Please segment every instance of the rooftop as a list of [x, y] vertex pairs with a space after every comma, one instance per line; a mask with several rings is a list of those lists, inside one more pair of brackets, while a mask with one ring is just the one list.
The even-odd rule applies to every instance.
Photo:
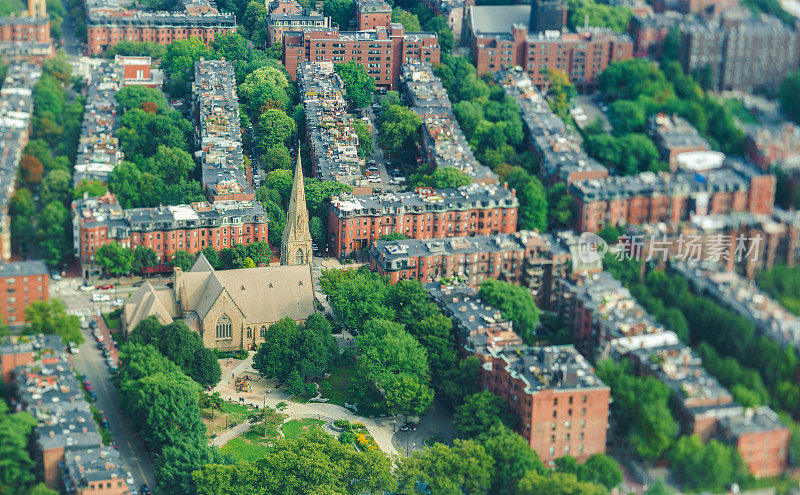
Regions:
[[31, 260], [27, 261], [22, 261], [0, 262], [0, 278], [33, 276], [38, 275], [47, 275], [48, 271], [43, 261], [39, 260]]

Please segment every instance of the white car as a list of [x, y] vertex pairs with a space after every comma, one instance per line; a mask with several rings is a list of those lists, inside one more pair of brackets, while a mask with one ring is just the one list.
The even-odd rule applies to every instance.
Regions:
[[89, 328], [89, 324], [87, 319], [84, 317], [82, 317], [80, 327], [81, 325], [81, 329], [85, 329], [84, 330]]
[[124, 299], [120, 298], [113, 300], [113, 305], [116, 306], [120, 306], [124, 305]]
[[96, 293], [92, 295], [92, 302], [106, 302], [111, 300], [110, 296], [107, 294], [105, 294]]
[[90, 291], [94, 290], [94, 286], [90, 285], [81, 285], [80, 288], [80, 290], [85, 291]]
[[126, 483], [129, 487], [133, 487], [134, 485], [134, 480], [130, 472], [127, 472], [126, 479]]
[[79, 353], [79, 349], [77, 345], [75, 343], [71, 342], [69, 344], [69, 351], [71, 354], [75, 354]]

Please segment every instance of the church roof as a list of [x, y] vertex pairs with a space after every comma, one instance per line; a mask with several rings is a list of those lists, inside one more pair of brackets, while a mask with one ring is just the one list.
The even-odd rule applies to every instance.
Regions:
[[289, 243], [294, 241], [307, 242], [311, 241], [309, 226], [309, 217], [307, 209], [303, 178], [303, 174], [300, 153], [300, 148], [298, 145], [297, 159], [294, 173], [293, 182], [289, 205], [287, 212], [287, 218], [282, 237], [282, 247], [281, 251], [282, 260], [282, 264], [286, 264], [287, 250]]
[[207, 259], [202, 252], [201, 252], [189, 271], [192, 272], [207, 272], [214, 271], [213, 267]]
[[124, 304], [123, 315], [125, 322], [125, 327], [129, 332], [133, 329], [144, 319], [151, 315], [156, 315], [162, 324], [167, 324], [172, 323], [174, 317], [179, 316], [178, 306], [173, 291], [167, 288], [159, 289], [155, 288], [148, 280], [143, 285], [136, 290]]

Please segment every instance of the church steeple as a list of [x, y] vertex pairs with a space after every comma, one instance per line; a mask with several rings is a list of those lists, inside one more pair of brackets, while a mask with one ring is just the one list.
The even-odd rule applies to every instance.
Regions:
[[298, 143], [296, 167], [294, 173], [293, 183], [285, 227], [283, 232], [281, 250], [281, 265], [295, 265], [311, 263], [312, 241], [309, 228], [309, 219], [306, 202], [300, 153], [300, 147]]

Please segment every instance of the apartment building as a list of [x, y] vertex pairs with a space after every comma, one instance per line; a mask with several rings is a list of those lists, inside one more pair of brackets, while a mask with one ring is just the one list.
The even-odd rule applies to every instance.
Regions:
[[557, 70], [565, 72], [574, 86], [586, 89], [596, 86], [598, 75], [612, 62], [633, 58], [633, 40], [626, 34], [618, 34], [606, 29], [588, 28], [573, 32], [562, 31], [567, 12], [562, 2], [550, 0], [535, 2], [534, 6], [529, 5], [489, 6], [472, 6], [465, 25], [466, 35], [478, 75], [517, 66], [528, 72], [534, 84], [541, 88], [547, 84], [549, 71]]
[[342, 81], [331, 62], [303, 62], [298, 68], [298, 83], [305, 112], [306, 124], [306, 136], [316, 177], [322, 180], [333, 180], [352, 186], [361, 186], [366, 183], [362, 170], [365, 161], [358, 156], [358, 137], [353, 125], [354, 118], [347, 112], [348, 105], [344, 98], [344, 87]]
[[330, 18], [326, 17], [320, 12], [307, 8], [302, 7], [296, 0], [275, 0], [268, 3], [269, 15], [267, 19], [268, 41], [270, 45], [283, 42], [283, 36], [285, 32], [301, 30], [306, 27], [322, 28], [326, 28], [330, 27]]
[[768, 171], [770, 167], [777, 166], [785, 170], [793, 170], [800, 167], [800, 127], [788, 122], [780, 126], [774, 127], [760, 125], [748, 128], [746, 133], [745, 148], [745, 153], [748, 159], [764, 171]]
[[31, 260], [29, 261], [20, 261], [0, 262], [0, 319], [3, 323], [13, 325], [20, 325], [25, 323], [25, 308], [34, 301], [49, 301], [49, 275], [46, 265], [40, 260]]
[[426, 5], [431, 8], [435, 15], [439, 15], [444, 17], [448, 26], [453, 33], [455, 44], [457, 45], [461, 44], [464, 31], [463, 28], [465, 22], [470, 8], [475, 5], [475, 0], [423, 0]]
[[16, 188], [19, 163], [22, 156], [22, 152], [28, 141], [33, 110], [33, 99], [32, 90], [41, 75], [41, 69], [33, 64], [22, 62], [16, 62], [9, 65], [0, 90], [0, 261], [11, 259], [11, 220], [8, 214], [10, 199]]
[[116, 55], [114, 61], [115, 66], [119, 67], [120, 75], [120, 83], [122, 87], [131, 86], [142, 86], [156, 89], [160, 89], [163, 83], [163, 71], [152, 69], [152, 59], [148, 56], [128, 56]]
[[671, 30], [679, 24], [683, 17], [679, 12], [664, 12], [662, 13], [650, 13], [646, 15], [634, 15], [629, 23], [628, 30], [634, 40], [634, 52], [637, 57], [643, 57], [647, 56], [660, 57], [662, 52], [663, 42]]
[[[392, 22], [391, 18], [392, 12], [392, 7], [387, 3], [382, 0], [356, 0], [356, 7], [357, 29], [359, 31], [373, 30], [379, 27], [389, 29]], [[340, 28], [347, 28], [347, 26], [340, 26]]]
[[229, 62], [222, 60], [206, 60], [202, 58], [195, 63], [194, 81], [192, 85], [192, 113], [195, 124], [195, 139], [198, 149], [203, 188], [209, 202], [215, 203], [221, 201], [248, 202], [255, 200], [255, 193], [247, 179], [242, 148], [238, 98], [236, 92], [236, 82], [233, 67]]
[[798, 34], [775, 17], [764, 16], [754, 17], [748, 9], [730, 9], [711, 19], [695, 18], [688, 19], [680, 23], [680, 61], [687, 74], [699, 69], [710, 71], [713, 88], [722, 91], [738, 90], [777, 89], [788, 74], [798, 68]]
[[87, 30], [87, 51], [89, 55], [99, 55], [120, 41], [149, 42], [165, 45], [173, 41], [195, 37], [208, 44], [217, 36], [236, 31], [236, 21], [233, 13], [219, 13], [213, 0], [201, 1], [188, 1], [181, 2], [183, 10], [172, 12], [148, 12], [125, 7], [117, 0], [88, 0], [85, 5]]
[[678, 155], [694, 152], [707, 152], [711, 149], [706, 140], [701, 137], [696, 129], [686, 120], [676, 115], [668, 115], [660, 113], [649, 117], [649, 132], [661, 156], [661, 159], [667, 163], [673, 172], [678, 168]]
[[422, 122], [422, 139], [420, 152], [425, 162], [436, 168], [453, 168], [471, 177], [474, 182], [482, 184], [496, 184], [500, 178], [490, 168], [477, 161], [469, 143], [460, 128], [445, 90], [438, 77], [434, 75], [431, 64], [414, 61], [403, 65], [399, 76], [400, 88], [412, 111], [419, 116]]
[[253, 201], [230, 201], [211, 203], [194, 203], [190, 205], [164, 206], [123, 210], [112, 195], [108, 194], [104, 197], [84, 198], [72, 202], [74, 248], [76, 256], [80, 260], [84, 277], [99, 275], [102, 269], [94, 263], [94, 255], [101, 246], [113, 242], [132, 249], [140, 245], [148, 247], [156, 253], [157, 263], [156, 271], [168, 271], [172, 268], [168, 264], [177, 250], [186, 251], [195, 254], [207, 247], [219, 250], [239, 244], [246, 245], [261, 241], [268, 242], [268, 217], [260, 203]]
[[504, 399], [513, 414], [519, 418], [518, 430], [547, 466], [553, 466], [555, 459], [570, 454], [582, 462], [592, 454], [605, 452], [609, 409], [610, 389], [597, 377], [588, 361], [571, 346], [530, 347], [521, 343], [510, 322], [503, 320], [498, 311], [481, 301], [473, 290], [463, 287], [432, 284], [428, 287], [432, 298], [453, 321], [462, 353], [477, 356], [481, 361], [480, 388]]
[[674, 173], [661, 173], [645, 172], [635, 176], [618, 176], [574, 182], [569, 187], [575, 200], [577, 213], [575, 224], [575, 230], [596, 232], [607, 226], [650, 224], [661, 222], [672, 224], [689, 219], [693, 215], [726, 214], [734, 212], [749, 212], [755, 214], [770, 214], [773, 208], [775, 192], [775, 177], [761, 172], [744, 163], [727, 160], [724, 166], [702, 170], [693, 165], [678, 170]]
[[120, 76], [124, 74], [124, 67], [104, 60], [92, 70], [88, 84], [88, 88], [73, 177], [74, 186], [93, 179], [106, 182], [111, 174], [120, 164], [124, 156], [120, 149], [116, 135], [119, 125], [120, 114], [115, 96], [120, 89]]
[[461, 237], [504, 233], [511, 234], [517, 231], [517, 217], [519, 204], [514, 191], [503, 187], [474, 184], [453, 189], [434, 190], [429, 188], [419, 188], [413, 192], [389, 193], [370, 196], [358, 196], [343, 194], [332, 197], [329, 207], [328, 236], [333, 255], [341, 259], [371, 247], [383, 235], [400, 232], [410, 238], [424, 240], [449, 237]]
[[306, 28], [284, 34], [284, 64], [292, 79], [297, 79], [297, 69], [301, 62], [319, 62], [324, 61], [336, 63], [356, 62], [364, 66], [370, 76], [374, 78], [377, 85], [396, 89], [401, 65], [407, 61], [414, 60], [435, 64], [440, 63], [440, 48], [438, 44], [438, 37], [435, 33], [419, 32], [406, 32], [401, 24], [391, 23], [388, 27], [378, 26], [370, 30], [350, 32], [340, 31], [336, 28]]
[[504, 89], [506, 95], [514, 98], [520, 109], [527, 147], [534, 152], [537, 158], [542, 182], [547, 186], [559, 183], [569, 184], [575, 181], [594, 179], [605, 179], [608, 175], [608, 169], [588, 156], [582, 148], [582, 138], [574, 129], [568, 128], [560, 118], [553, 113], [545, 98], [525, 71], [516, 69], [505, 69], [495, 72], [495, 79]]
[[552, 306], [558, 292], [557, 281], [565, 275], [570, 261], [570, 254], [552, 235], [526, 231], [509, 234], [485, 235], [428, 240], [413, 239], [393, 241], [375, 241], [370, 250], [370, 268], [380, 274], [389, 276], [392, 283], [402, 280], [411, 279], [426, 283], [448, 280], [456, 280], [473, 289], [478, 290], [482, 282], [488, 279], [504, 280], [530, 289], [540, 308], [548, 308]]
[[[11, 392], [11, 406], [17, 411], [26, 411], [36, 419], [31, 445], [32, 457], [36, 464], [37, 475], [50, 489], [75, 488], [68, 493], [84, 494], [97, 493], [112, 495], [124, 495], [129, 489], [125, 481], [125, 472], [120, 465], [115, 450], [102, 446], [102, 438], [92, 413], [60, 337], [55, 335], [33, 335], [24, 340], [17, 337], [0, 344], [0, 363], [3, 373], [3, 381], [8, 385]], [[98, 456], [106, 462], [99, 463], [91, 461], [95, 456], [89, 452], [106, 451]]]

